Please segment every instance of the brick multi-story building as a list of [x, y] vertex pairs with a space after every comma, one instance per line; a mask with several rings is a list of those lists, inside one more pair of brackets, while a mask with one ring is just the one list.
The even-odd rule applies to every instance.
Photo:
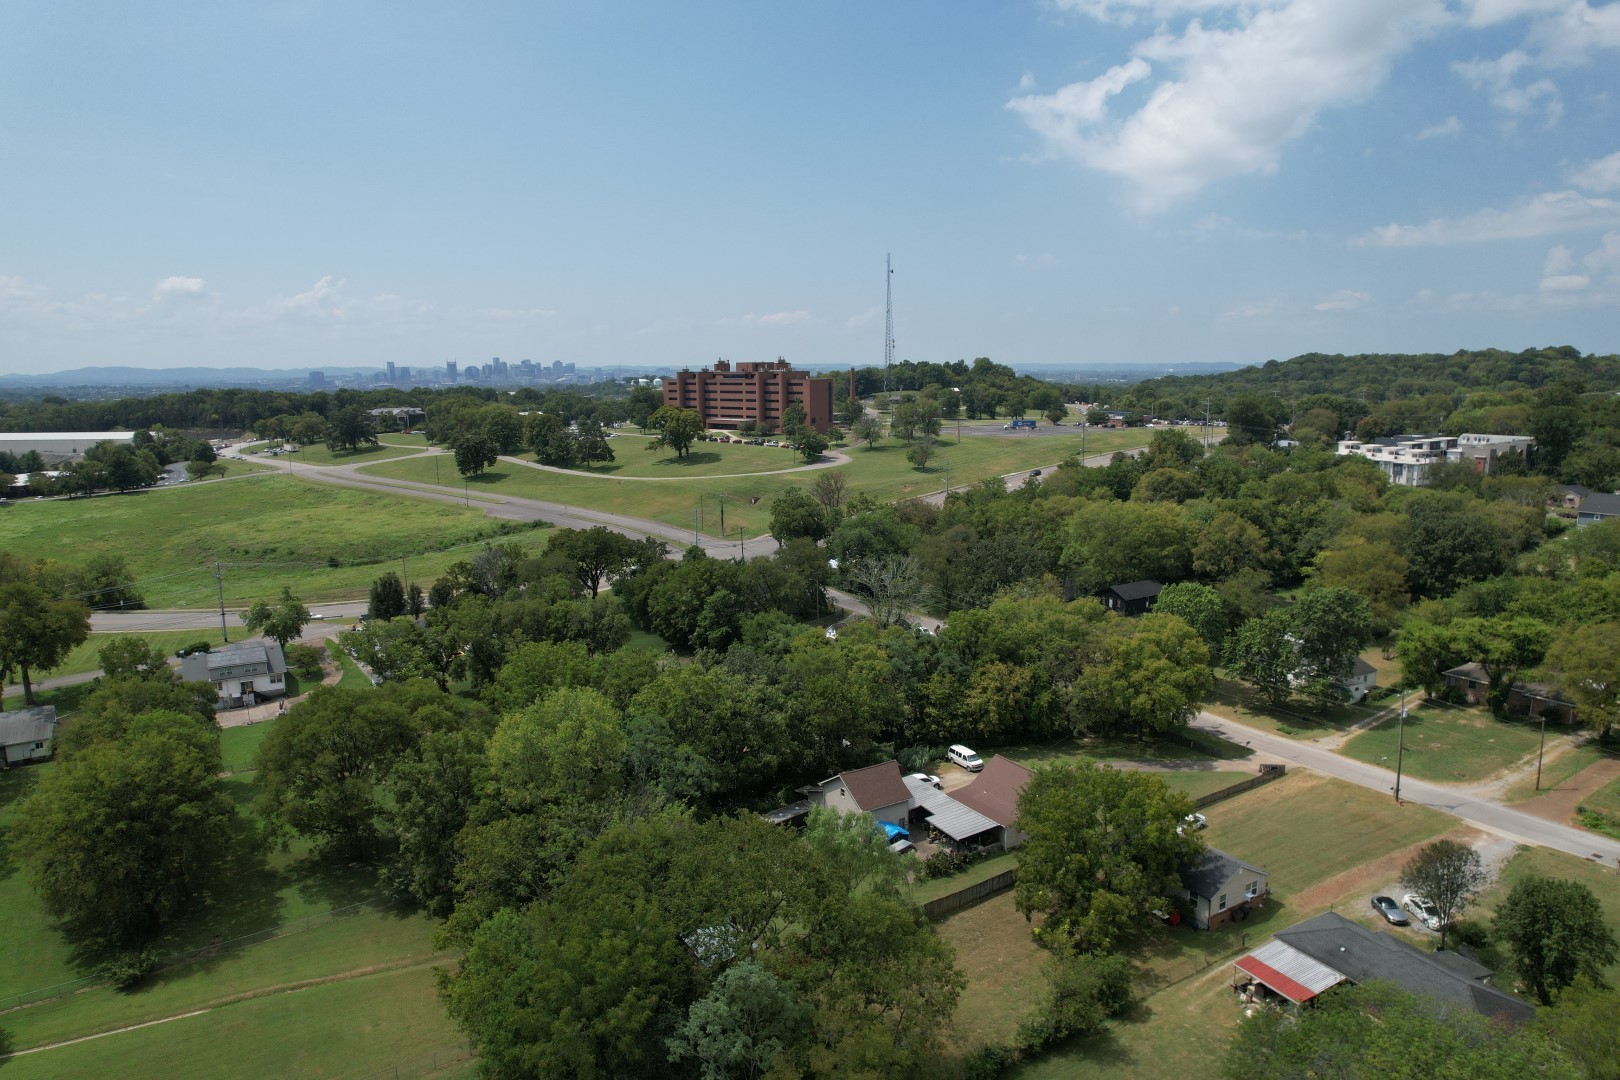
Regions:
[[717, 361], [712, 368], [698, 371], [684, 370], [663, 380], [664, 405], [698, 410], [709, 428], [736, 429], [748, 423], [780, 426], [783, 411], [796, 402], [805, 410], [808, 426], [824, 434], [832, 424], [832, 379], [812, 377], [808, 372], [793, 369], [790, 364], [781, 358], [772, 362], [739, 362]]

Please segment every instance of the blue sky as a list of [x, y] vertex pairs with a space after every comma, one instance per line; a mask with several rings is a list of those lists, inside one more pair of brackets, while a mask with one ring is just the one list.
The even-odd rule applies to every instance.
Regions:
[[488, 360], [675, 365], [782, 357], [815, 367], [882, 362], [884, 254], [893, 252], [897, 355], [936, 362], [985, 355], [1010, 363], [1261, 361], [1309, 351], [1423, 351], [1570, 343], [1590, 352], [1620, 351], [1620, 0], [1040, 0], [767, 4], [72, 3], [13, 0], [0, 7], [0, 372], [46, 372], [90, 364], [307, 366]]

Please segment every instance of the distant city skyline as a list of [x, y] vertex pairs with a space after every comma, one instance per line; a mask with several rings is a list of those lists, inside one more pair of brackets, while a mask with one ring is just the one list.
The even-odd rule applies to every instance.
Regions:
[[44, 374], [78, 367], [408, 367], [421, 371], [528, 356], [538, 365], [679, 367], [777, 358], [816, 370], [882, 363], [885, 254], [893, 252], [897, 358], [939, 363], [985, 355], [1012, 366], [1263, 361], [1308, 352], [1418, 352], [1570, 344], [1590, 353], [1620, 349], [1620, 0], [1029, 0], [1028, 4], [596, 5], [137, 7], [19, 0], [0, 9], [0, 214], [0, 374]]

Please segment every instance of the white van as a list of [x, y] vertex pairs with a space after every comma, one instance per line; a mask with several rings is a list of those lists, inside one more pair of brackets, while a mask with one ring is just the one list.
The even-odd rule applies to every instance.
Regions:
[[983, 769], [983, 761], [972, 749], [960, 744], [949, 746], [947, 754], [949, 760], [960, 767], [971, 772], [977, 772]]

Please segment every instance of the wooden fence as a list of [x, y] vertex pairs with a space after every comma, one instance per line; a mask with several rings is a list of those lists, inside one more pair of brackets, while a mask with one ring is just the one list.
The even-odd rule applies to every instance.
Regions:
[[939, 897], [924, 904], [923, 909], [926, 917], [935, 920], [986, 897], [996, 894], [1012, 887], [1016, 879], [1016, 869], [1009, 869], [1001, 873], [955, 892]]
[[1259, 775], [1199, 797], [1195, 801], [1195, 807], [1200, 809], [1253, 789], [1285, 776], [1286, 766], [1280, 765], [1261, 765]]

